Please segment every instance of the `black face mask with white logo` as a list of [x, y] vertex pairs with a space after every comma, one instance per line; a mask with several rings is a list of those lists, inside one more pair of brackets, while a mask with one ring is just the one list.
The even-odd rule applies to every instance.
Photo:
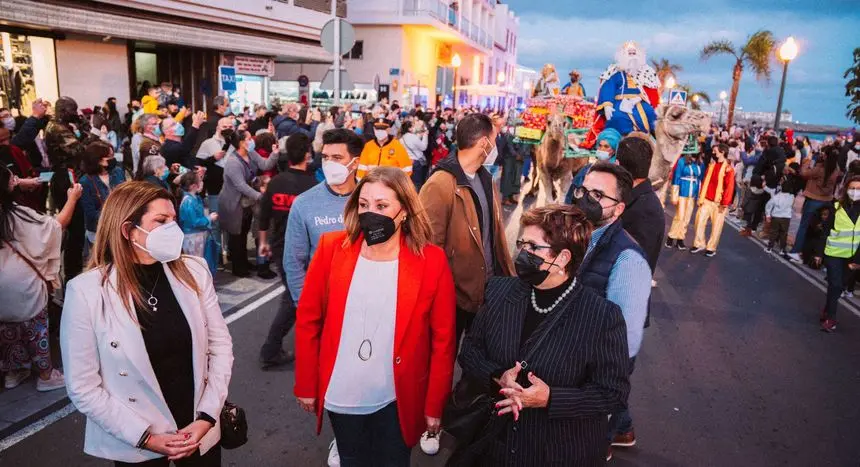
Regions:
[[359, 214], [359, 226], [364, 235], [364, 238], [368, 246], [379, 244], [386, 242], [393, 236], [397, 229], [396, 225], [393, 218], [377, 213], [369, 211]]
[[576, 200], [576, 206], [581, 210], [582, 210], [588, 220], [597, 227], [601, 226], [603, 219], [603, 208], [600, 203], [587, 194]]
[[[540, 268], [546, 261], [542, 258], [524, 249], [522, 249], [515, 259], [515, 267], [517, 275], [521, 280], [534, 287], [543, 283], [550, 274], [550, 270], [541, 270]], [[553, 261], [550, 266], [555, 265]]]

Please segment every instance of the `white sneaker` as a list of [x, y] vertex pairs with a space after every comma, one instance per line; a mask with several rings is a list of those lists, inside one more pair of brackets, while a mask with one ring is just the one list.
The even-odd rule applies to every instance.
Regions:
[[844, 298], [852, 298], [854, 297], [854, 293], [852, 291], [846, 290], [842, 292], [841, 297]]
[[53, 369], [51, 373], [50, 377], [47, 381], [40, 378], [42, 377], [37, 378], [37, 391], [42, 392], [46, 392], [64, 388], [65, 387], [65, 383], [63, 374], [57, 369]]
[[803, 262], [801, 257], [800, 254], [796, 253], [788, 253], [788, 257], [791, 262], [797, 263], [801, 263]]
[[439, 434], [432, 434], [428, 432], [423, 432], [420, 442], [420, 447], [424, 453], [430, 456], [434, 456], [439, 452], [440, 448]]
[[336, 440], [334, 440], [330, 443], [329, 450], [329, 454], [327, 463], [329, 467], [340, 467], [340, 460], [339, 453], [337, 447]]
[[28, 369], [23, 369], [16, 371], [11, 371], [6, 374], [4, 380], [4, 385], [5, 389], [14, 389], [27, 379], [28, 379], [32, 372]]

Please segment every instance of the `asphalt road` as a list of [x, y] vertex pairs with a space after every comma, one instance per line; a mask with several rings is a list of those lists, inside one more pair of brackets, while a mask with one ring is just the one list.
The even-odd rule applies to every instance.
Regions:
[[[795, 272], [765, 254], [760, 247], [726, 227], [717, 257], [710, 259], [664, 248], [659, 264], [653, 296], [651, 322], [637, 364], [630, 401], [639, 444], [628, 450], [618, 449], [611, 464], [621, 466], [860, 466], [860, 444], [853, 438], [860, 418], [860, 319], [842, 307], [838, 332], [830, 335], [819, 332], [817, 316], [824, 299], [822, 292]], [[252, 438], [244, 448], [224, 452], [224, 466], [324, 466], [331, 434], [327, 426], [320, 438], [314, 434], [314, 418], [300, 410], [292, 398], [293, 371], [263, 372], [257, 368], [257, 353], [278, 303], [274, 300], [230, 325], [236, 355], [230, 399], [248, 410]], [[111, 464], [82, 454], [83, 417], [77, 413], [58, 421], [0, 454], [0, 466], [106, 466]], [[412, 465], [427, 466], [442, 465], [442, 458], [430, 459], [417, 451]]]

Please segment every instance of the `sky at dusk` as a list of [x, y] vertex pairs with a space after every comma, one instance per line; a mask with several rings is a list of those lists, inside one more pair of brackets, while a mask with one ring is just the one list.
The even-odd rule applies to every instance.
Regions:
[[[847, 126], [854, 125], [846, 118], [845, 70], [852, 65], [852, 51], [860, 45], [860, 0], [726, 0], [698, 1], [664, 0], [660, 2], [524, 0], [505, 0], [520, 17], [518, 63], [538, 70], [545, 62], [555, 64], [564, 83], [571, 68], [582, 71], [584, 85], [589, 95], [596, 95], [599, 74], [613, 61], [615, 51], [625, 40], [635, 40], [645, 48], [649, 60], [664, 58], [685, 67], [677, 76], [679, 82], [691, 85], [691, 89], [705, 91], [716, 101], [721, 90], [730, 91], [734, 57], [724, 55], [702, 62], [699, 57], [700, 48], [712, 40], [727, 39], [738, 45], [759, 28], [771, 30], [779, 43], [791, 34], [799, 43], [799, 55], [789, 66], [783, 109], [792, 111], [794, 119], [801, 122]], [[740, 86], [738, 104], [744, 111], [776, 111], [783, 65], [774, 59], [770, 84], [756, 81], [754, 73], [746, 67]]]

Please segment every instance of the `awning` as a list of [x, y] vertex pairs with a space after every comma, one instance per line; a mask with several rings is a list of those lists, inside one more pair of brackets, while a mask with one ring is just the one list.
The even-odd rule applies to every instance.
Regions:
[[261, 36], [249, 35], [226, 31], [221, 31], [141, 18], [129, 18], [114, 14], [54, 4], [47, 5], [28, 0], [0, 0], [0, 23], [36, 28], [127, 39], [210, 49], [220, 51], [269, 56], [281, 61], [312, 63], [330, 63], [333, 57], [320, 46]]

